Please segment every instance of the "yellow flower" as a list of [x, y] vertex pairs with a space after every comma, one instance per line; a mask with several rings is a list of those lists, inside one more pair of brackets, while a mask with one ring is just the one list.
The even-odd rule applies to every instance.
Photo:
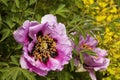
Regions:
[[114, 16], [110, 15], [107, 17], [107, 21], [110, 22], [111, 22], [111, 21], [113, 17]]
[[109, 3], [102, 2], [98, 2], [99, 6], [103, 8], [105, 8], [108, 4]]
[[113, 8], [109, 11], [112, 13], [117, 13], [117, 8], [115, 7], [111, 7]]
[[105, 16], [99, 15], [101, 16], [96, 16], [96, 20], [99, 22], [100, 21], [105, 20], [106, 16]]
[[82, 0], [85, 5], [90, 5], [94, 3], [94, 0]]

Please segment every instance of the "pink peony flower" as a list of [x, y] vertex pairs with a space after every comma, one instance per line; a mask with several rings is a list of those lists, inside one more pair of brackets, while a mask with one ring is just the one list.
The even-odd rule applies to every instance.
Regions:
[[36, 22], [38, 21], [32, 21], [30, 22], [29, 20], [25, 21], [21, 27], [16, 30], [13, 34], [16, 41], [21, 44], [23, 45], [23, 53], [20, 60], [21, 67], [25, 69], [29, 69], [29, 70], [34, 72], [41, 76], [43, 76], [47, 75], [48, 71], [54, 70], [52, 71], [56, 71], [55, 70], [61, 71], [66, 63], [67, 65], [68, 63], [68, 62], [72, 57], [72, 48], [71, 43], [66, 33], [66, 29], [63, 23], [57, 23], [56, 17], [51, 14], [49, 14], [42, 17], [41, 22], [41, 23]]
[[[82, 49], [83, 50], [87, 49], [92, 51], [96, 53], [96, 56], [93, 56], [86, 53], [82, 53], [83, 57], [83, 68], [84, 68], [83, 71], [86, 71], [84, 69], [86, 69], [89, 73], [89, 74], [92, 79], [93, 80], [97, 80], [95, 76], [95, 75], [94, 71], [103, 70], [104, 70], [108, 67], [110, 60], [104, 57], [108, 54], [107, 53], [106, 50], [102, 50], [102, 49], [96, 47], [96, 46], [98, 43], [94, 38], [88, 35], [87, 36], [85, 40], [82, 35], [81, 37], [80, 35], [80, 40], [77, 48], [76, 49], [79, 53]], [[80, 61], [78, 59], [79, 57], [78, 55], [78, 58], [75, 59], [75, 66], [77, 66], [81, 65]], [[79, 69], [78, 69], [79, 71], [81, 70]]]

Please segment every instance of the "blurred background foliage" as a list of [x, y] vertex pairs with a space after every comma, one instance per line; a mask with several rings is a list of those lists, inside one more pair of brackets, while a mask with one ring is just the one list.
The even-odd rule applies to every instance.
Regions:
[[69, 34], [74, 31], [78, 32], [84, 36], [85, 36], [86, 33], [93, 35], [95, 34], [99, 42], [99, 47], [100, 47], [107, 50], [108, 52], [108, 56], [111, 60], [110, 65], [106, 71], [96, 72], [97, 79], [100, 80], [120, 80], [120, 37], [119, 39], [120, 33], [120, 29], [119, 31], [120, 25], [120, 0], [0, 0], [0, 80], [91, 80], [88, 74], [89, 73], [83, 72], [80, 73], [74, 72], [73, 59], [71, 60], [69, 64], [65, 66], [64, 70], [60, 72], [52, 72], [51, 70], [47, 76], [43, 77], [37, 75], [26, 70], [20, 68], [19, 60], [20, 56], [22, 53], [22, 46], [15, 42], [14, 38], [13, 37], [13, 32], [19, 27], [20, 27], [25, 20], [36, 20], [40, 22], [42, 16], [43, 16], [50, 13], [56, 15], [58, 19], [58, 21], [64, 23], [66, 26], [67, 32], [69, 36], [69, 37], [73, 38], [76, 44], [78, 43], [78, 36], [73, 36]]

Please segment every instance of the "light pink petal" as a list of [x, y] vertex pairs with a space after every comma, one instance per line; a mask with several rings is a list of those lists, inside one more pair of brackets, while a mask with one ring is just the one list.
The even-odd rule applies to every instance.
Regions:
[[[41, 67], [38, 67], [39, 64], [38, 64], [38, 62], [35, 62], [31, 57], [31, 60], [30, 60], [30, 57], [29, 58], [25, 58], [22, 56], [20, 60], [21, 67], [25, 69], [29, 69], [31, 72], [34, 72], [37, 73], [38, 75], [43, 76], [47, 75], [48, 72], [47, 70], [42, 70], [42, 68]], [[37, 65], [37, 66], [36, 66]]]
[[56, 26], [54, 30], [54, 32], [55, 32], [60, 35], [66, 35], [66, 29], [64, 24], [60, 23], [59, 23], [54, 26]]
[[55, 16], [51, 14], [50, 14], [43, 16], [41, 20], [41, 23], [47, 23], [52, 26], [57, 23], [57, 20]]
[[26, 29], [24, 29], [22, 27], [18, 28], [15, 32], [14, 30], [13, 36], [14, 34], [14, 39], [19, 43], [21, 44], [28, 43], [28, 36], [27, 38], [28, 30]]
[[91, 70], [90, 69], [89, 74], [92, 80], [97, 80], [97, 79], [93, 70]]
[[38, 32], [42, 31], [43, 27], [47, 26], [44, 24], [40, 24], [29, 28], [29, 37], [33, 39], [34, 39], [34, 36], [37, 35]]
[[32, 72], [34, 72], [41, 76], [43, 76], [47, 75], [48, 71], [44, 70], [42, 70], [39, 68], [37, 68], [37, 67], [26, 60], [27, 64], [29, 68], [28, 69]]
[[21, 56], [20, 61], [21, 66], [22, 68], [27, 69], [29, 68], [25, 59], [23, 56]]
[[96, 48], [92, 51], [96, 52], [99, 57], [103, 57], [107, 56], [107, 51], [99, 48]]
[[50, 71], [50, 70], [45, 63], [41, 62], [38, 60], [35, 62], [35, 66], [40, 69], [43, 70]]
[[53, 58], [49, 58], [49, 61], [47, 63], [47, 67], [51, 69], [52, 70], [54, 70], [59, 69], [59, 68], [61, 65], [59, 61]]
[[36, 73], [40, 76], [46, 76], [48, 73], [48, 71], [43, 70], [39, 69], [34, 66], [32, 66], [34, 67], [30, 66], [30, 71], [32, 71]]
[[30, 26], [30, 22], [31, 21], [27, 20], [23, 23], [22, 28], [24, 29], [28, 29]]
[[31, 22], [28, 20], [26, 20], [20, 28], [19, 28], [15, 31], [14, 31], [13, 35], [16, 41], [21, 44], [27, 44], [29, 42], [28, 31], [29, 33], [29, 28], [38, 24], [38, 22], [36, 21], [31, 21]]
[[96, 67], [98, 66], [94, 67], [94, 69], [95, 71], [102, 70], [108, 69], [106, 68], [108, 67], [110, 63], [110, 59], [105, 58], [103, 64], [102, 62], [103, 65]]
[[32, 51], [35, 44], [35, 42], [37, 39], [35, 34], [33, 41], [31, 41], [28, 45], [28, 51], [31, 52]]

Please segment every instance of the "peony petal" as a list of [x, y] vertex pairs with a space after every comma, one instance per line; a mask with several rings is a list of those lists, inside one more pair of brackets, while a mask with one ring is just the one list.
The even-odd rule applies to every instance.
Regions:
[[100, 70], [104, 70], [108, 68], [106, 67], [108, 67], [110, 63], [110, 59], [105, 58], [104, 61], [101, 66], [98, 66], [94, 67], [95, 72], [96, 71]]
[[29, 41], [28, 34], [29, 30], [29, 26], [30, 27], [37, 25], [39, 23], [36, 21], [31, 21], [31, 22], [28, 20], [27, 20], [23, 23], [22, 27], [18, 28], [16, 31], [15, 30], [13, 34], [16, 41], [21, 44], [27, 44]]
[[53, 58], [49, 58], [49, 61], [47, 63], [47, 67], [52, 70], [60, 69], [58, 68], [61, 66], [59, 61]]
[[28, 69], [28, 66], [26, 61], [23, 55], [22, 55], [20, 59], [20, 63], [22, 68], [27, 69]]
[[31, 21], [30, 24], [31, 27], [37, 25], [38, 25], [40, 24], [36, 21]]
[[92, 51], [96, 52], [99, 57], [103, 57], [107, 56], [107, 51], [99, 48], [96, 48]]
[[24, 29], [22, 27], [18, 28], [15, 32], [14, 30], [13, 36], [14, 34], [14, 39], [19, 43], [21, 44], [28, 43], [28, 36], [27, 38], [28, 30], [26, 29]]
[[97, 40], [92, 37], [88, 35], [87, 34], [86, 44], [94, 48], [94, 46], [95, 48], [98, 43]]
[[88, 35], [87, 35], [85, 40], [83, 36], [80, 36], [80, 39], [79, 46], [83, 46], [81, 45], [85, 44], [93, 48], [95, 48], [98, 43], [97, 40], [96, 40], [92, 37]]
[[45, 63], [41, 62], [38, 60], [35, 62], [35, 65], [36, 67], [41, 69], [42, 70], [50, 71], [50, 70]]
[[43, 16], [41, 20], [41, 23], [47, 23], [47, 21], [49, 25], [52, 26], [57, 23], [57, 20], [55, 16], [51, 14], [50, 14]]
[[28, 20], [27, 20], [23, 23], [22, 28], [27, 29], [30, 27], [40, 24], [36, 21], [31, 21], [31, 22]]
[[30, 71], [32, 71], [36, 73], [40, 76], [46, 76], [48, 73], [48, 71], [42, 70], [37, 68], [33, 66], [30, 66]]
[[40, 24], [29, 28], [29, 37], [33, 39], [34, 39], [34, 36], [36, 36], [38, 32], [42, 31], [43, 27], [47, 25], [45, 24]]
[[39, 67], [35, 65], [39, 65], [38, 64], [37, 62], [32, 62], [35, 61], [31, 58], [32, 60], [30, 62], [30, 57], [28, 58], [24, 58], [23, 56], [25, 55], [21, 56], [20, 63], [22, 68], [26, 69], [30, 69], [29, 70], [34, 72], [41, 76], [43, 76], [47, 75], [48, 71], [47, 70], [43, 70]]
[[23, 23], [22, 28], [24, 29], [28, 29], [26, 28], [30, 27], [30, 22], [31, 21], [27, 20]]
[[91, 70], [90, 69], [89, 74], [92, 80], [97, 80], [97, 79], [93, 70]]
[[32, 73], [32, 71], [36, 73], [41, 76], [43, 76], [47, 75], [48, 71], [44, 70], [42, 70], [39, 68], [38, 68], [34, 65], [33, 65], [26, 60], [27, 64], [29, 68], [28, 68]]
[[31, 54], [32, 49], [33, 50], [35, 42], [37, 39], [36, 34], [33, 40], [34, 41], [31, 41], [28, 45], [28, 50]]
[[53, 25], [55, 26], [53, 31], [57, 34], [59, 35], [63, 35], [61, 36], [66, 35], [66, 29], [64, 24], [60, 23]]

